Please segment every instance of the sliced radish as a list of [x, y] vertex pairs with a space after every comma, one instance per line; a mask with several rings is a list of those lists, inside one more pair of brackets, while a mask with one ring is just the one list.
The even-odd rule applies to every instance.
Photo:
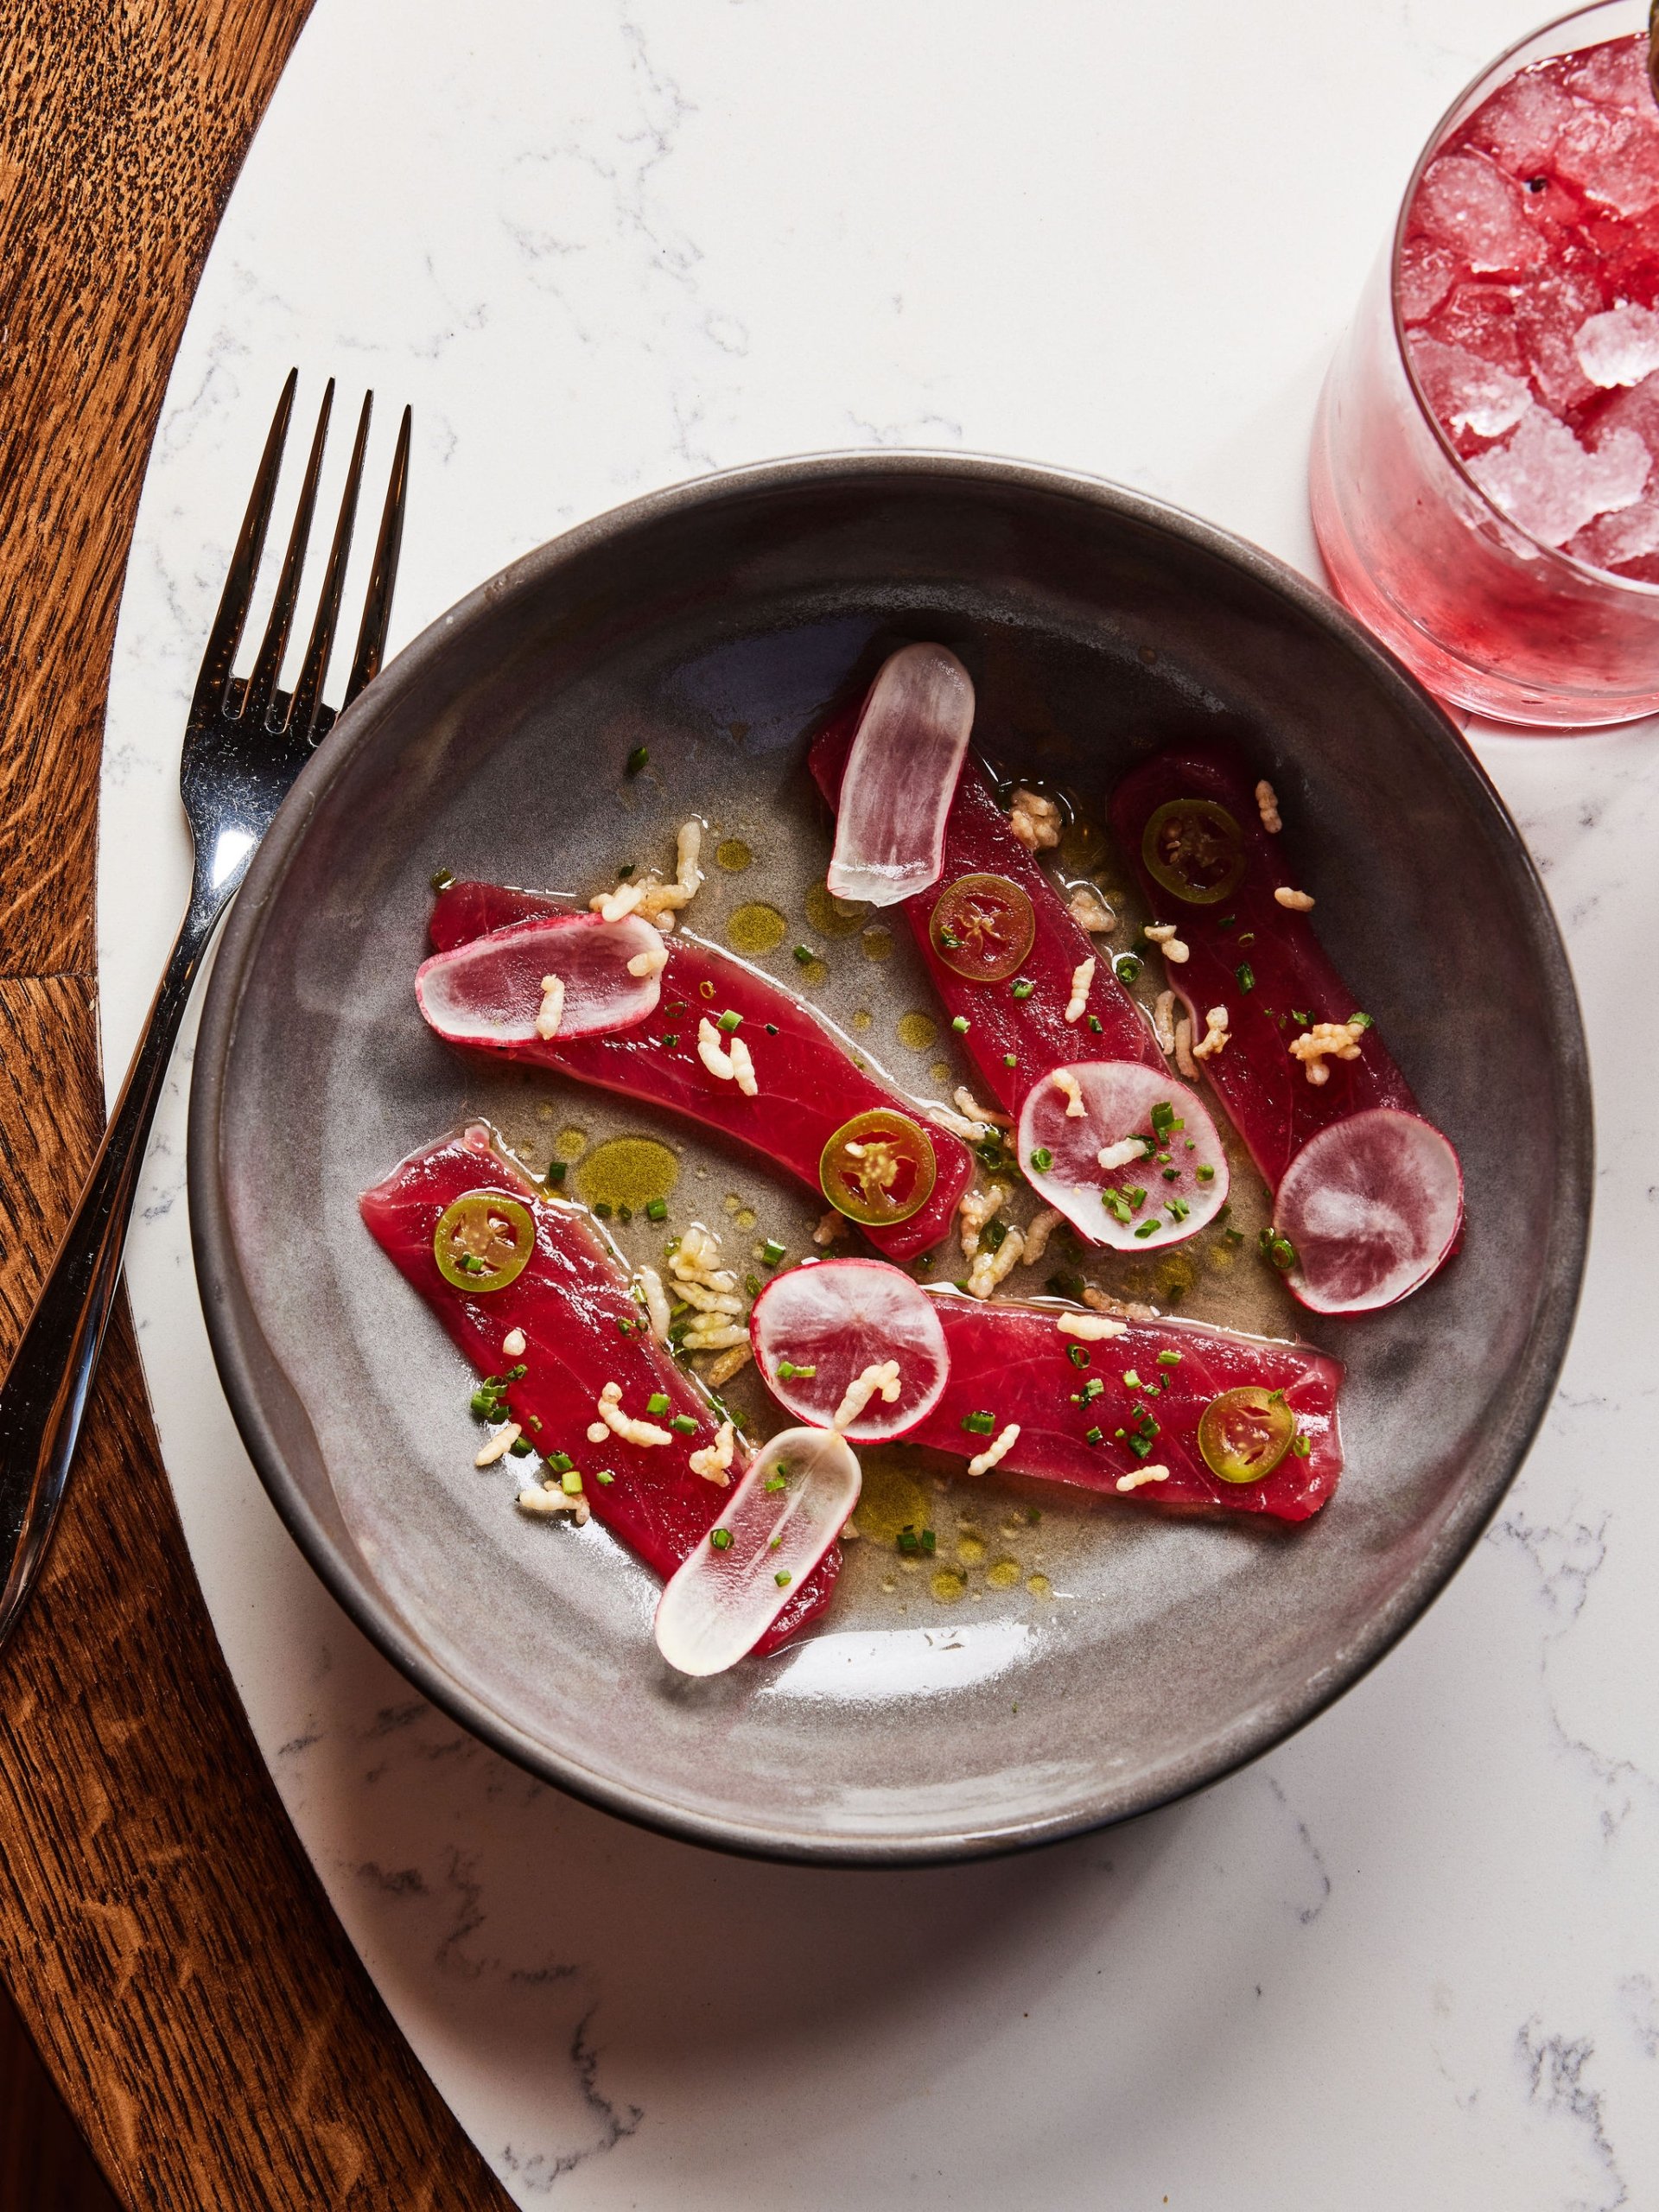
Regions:
[[[1215, 1124], [1197, 1093], [1155, 1068], [1128, 1061], [1080, 1062], [1052, 1071], [1033, 1086], [1022, 1103], [1018, 1125], [1019, 1163], [1034, 1189], [1093, 1243], [1127, 1251], [1156, 1252], [1195, 1235], [1212, 1219], [1228, 1195], [1227, 1159]], [[1134, 1158], [1124, 1156], [1135, 1138], [1144, 1148]]]
[[898, 1437], [928, 1416], [944, 1391], [949, 1366], [944, 1332], [932, 1301], [910, 1277], [887, 1263], [861, 1257], [806, 1263], [779, 1276], [763, 1290], [751, 1310], [750, 1335], [755, 1362], [773, 1395], [797, 1419], [828, 1429], [853, 1384], [870, 1370], [896, 1362], [898, 1393], [891, 1401], [877, 1388], [842, 1432], [855, 1442], [874, 1442]]
[[[664, 945], [658, 931], [634, 913], [608, 923], [592, 912], [538, 918], [502, 929], [427, 959], [416, 971], [416, 991], [420, 1009], [429, 1024], [448, 1041], [462, 1046], [513, 1046], [529, 1043], [543, 1033], [565, 1039], [627, 1028], [646, 1018], [659, 1003]], [[550, 976], [563, 985], [556, 1028], [538, 1032], [537, 1022], [550, 995], [543, 987]], [[643, 963], [642, 973], [630, 973], [630, 962]]]
[[1297, 1257], [1286, 1279], [1300, 1302], [1315, 1312], [1333, 1313], [1372, 1311], [1399, 1300], [1427, 1280], [1449, 1255], [1459, 1236], [1463, 1212], [1462, 1175], [1455, 1149], [1437, 1129], [1414, 1114], [1377, 1107], [1333, 1123], [1309, 1141], [1289, 1163], [1275, 1197], [1274, 1230], [1292, 1244]]
[[922, 643], [901, 649], [884, 664], [863, 706], [840, 791], [835, 847], [826, 881], [832, 895], [883, 906], [897, 903], [937, 882], [942, 871], [946, 816], [955, 792], [974, 719], [975, 696], [971, 681], [957, 658], [943, 646]]
[[701, 1677], [726, 1670], [753, 1649], [826, 1555], [859, 1500], [861, 1477], [859, 1462], [842, 1435], [823, 1428], [790, 1429], [773, 1438], [756, 1458], [709, 1535], [694, 1548], [664, 1586], [655, 1613], [654, 1637], [664, 1658], [681, 1673]]

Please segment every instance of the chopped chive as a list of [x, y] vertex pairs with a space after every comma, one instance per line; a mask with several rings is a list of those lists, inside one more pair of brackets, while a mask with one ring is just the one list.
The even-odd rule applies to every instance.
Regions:
[[816, 1364], [802, 1365], [794, 1363], [787, 1360], [779, 1361], [777, 1371], [780, 1379], [786, 1380], [799, 1378], [809, 1379], [815, 1377], [817, 1370]]
[[509, 1452], [512, 1456], [521, 1457], [531, 1456], [535, 1447], [528, 1439], [521, 1435], [509, 1447]]
[[633, 1211], [631, 1206], [625, 1203], [618, 1205], [617, 1212], [618, 1218], [624, 1224], [630, 1224], [633, 1217]]
[[922, 1550], [927, 1554], [934, 1554], [937, 1548], [937, 1534], [931, 1528], [924, 1528], [920, 1532], [920, 1542]]
[[1207, 1184], [1214, 1180], [1215, 1171], [1213, 1166], [1205, 1164], [1199, 1164], [1194, 1167], [1195, 1178], [1198, 1182]]
[[1241, 990], [1247, 992], [1254, 990], [1255, 980], [1252, 967], [1247, 963], [1241, 963], [1235, 969], [1236, 977]]
[[762, 1247], [762, 1258], [767, 1268], [774, 1268], [785, 1258], [786, 1248], [775, 1239], [768, 1239]]
[[631, 878], [635, 872], [635, 863], [626, 863], [619, 866], [615, 872], [618, 881], [625, 881]]
[[1052, 1151], [1045, 1147], [1039, 1147], [1029, 1154], [1031, 1166], [1039, 1173], [1045, 1173], [1052, 1167], [1053, 1160]]
[[967, 1033], [970, 1026], [968, 1017], [959, 1014], [953, 1018], [951, 1025], [953, 1032], [959, 1034]]
[[764, 1486], [766, 1492], [772, 1493], [781, 1491], [786, 1488], [786, 1481], [783, 1473], [778, 1472], [768, 1478]]
[[981, 1244], [993, 1254], [1000, 1249], [1007, 1235], [1007, 1224], [1000, 1219], [994, 1218], [984, 1224], [980, 1237]]
[[943, 947], [950, 950], [962, 950], [962, 940], [949, 930], [940, 929], [940, 942]]
[[1152, 1447], [1151, 1439], [1141, 1435], [1131, 1435], [1127, 1440], [1128, 1448], [1138, 1459], [1144, 1460], [1149, 1456]]
[[647, 1401], [646, 1409], [648, 1414], [658, 1415], [668, 1412], [671, 1402], [667, 1393], [652, 1393]]
[[1223, 1232], [1223, 1241], [1233, 1246], [1237, 1246], [1244, 1241], [1243, 1233], [1236, 1229], [1229, 1228]]
[[1090, 1446], [1097, 1446], [1103, 1442], [1104, 1433], [1099, 1426], [1093, 1426], [1084, 1433], [1084, 1441]]
[[793, 957], [798, 963], [804, 966], [810, 963], [817, 957], [812, 950], [804, 944], [797, 944], [793, 949]]
[[1293, 1454], [1300, 1458], [1306, 1458], [1311, 1455], [1312, 1441], [1307, 1433], [1299, 1431], [1293, 1439], [1290, 1448]]
[[650, 757], [648, 748], [641, 745], [629, 753], [625, 766], [625, 772], [630, 778], [637, 776], [647, 764]]
[[614, 1473], [609, 1470], [600, 1470], [595, 1471], [594, 1479], [601, 1485], [609, 1485], [615, 1481]]
[[1074, 1341], [1066, 1346], [1066, 1355], [1071, 1364], [1079, 1369], [1088, 1368], [1091, 1363], [1091, 1356], [1084, 1345]]
[[562, 1160], [553, 1160], [549, 1164], [543, 1179], [545, 1185], [556, 1188], [564, 1183], [568, 1171], [568, 1164]]
[[1021, 979], [1014, 982], [1011, 988], [1011, 995], [1017, 1001], [1024, 1001], [1028, 999], [1033, 995], [1035, 985], [1031, 979]]
[[1351, 1027], [1368, 1029], [1374, 1025], [1371, 1016], [1364, 1013], [1356, 1012], [1348, 1016], [1348, 1025]]
[[1186, 1202], [1178, 1197], [1166, 1202], [1166, 1210], [1170, 1215], [1173, 1221], [1178, 1224], [1189, 1217], [1191, 1210]]
[[988, 1435], [993, 1433], [995, 1426], [995, 1417], [989, 1411], [976, 1411], [963, 1418], [961, 1425], [965, 1431], [975, 1434]]
[[661, 1040], [665, 1048], [672, 1048], [677, 1046], [679, 1041], [679, 1036], [677, 1032], [664, 1033]]
[[779, 1033], [778, 1025], [769, 1022], [765, 1025], [766, 1033], [770, 1036], [775, 1036]]
[[1278, 1272], [1287, 1273], [1297, 1265], [1297, 1255], [1294, 1245], [1289, 1239], [1265, 1227], [1260, 1233], [1258, 1241], [1262, 1255]]
[[561, 1471], [561, 1488], [564, 1494], [570, 1496], [580, 1496], [582, 1491], [582, 1478], [580, 1472], [572, 1466]]
[[1122, 985], [1130, 986], [1138, 981], [1141, 973], [1142, 963], [1140, 959], [1130, 954], [1116, 957], [1113, 964], [1115, 976]]
[[1085, 1284], [1081, 1275], [1069, 1272], [1057, 1272], [1046, 1280], [1045, 1287], [1055, 1296], [1081, 1302]]
[[441, 894], [457, 880], [454, 872], [446, 867], [436, 870], [430, 879], [430, 887], [434, 893]]
[[1012, 1053], [1006, 1053], [1001, 1059], [1005, 1067], [1012, 1069], [1017, 1066], [1017, 1056]]
[[734, 1033], [741, 1027], [743, 1017], [737, 1012], [728, 1009], [721, 1014], [716, 1026], [721, 1032], [728, 1034]]
[[572, 1469], [575, 1464], [569, 1455], [562, 1452], [556, 1452], [548, 1456], [548, 1464], [554, 1471], [562, 1475]]
[[780, 1587], [786, 1587], [791, 1583], [793, 1579], [791, 1572], [787, 1570], [779, 1570], [775, 1573], [774, 1579], [775, 1584]]
[[727, 1528], [716, 1528], [710, 1534], [709, 1541], [711, 1547], [718, 1550], [730, 1549], [733, 1541], [732, 1532]]
[[1161, 1172], [1162, 1179], [1172, 1183], [1179, 1179], [1179, 1170], [1173, 1166], [1165, 1167]]
[[636, 1332], [636, 1324], [630, 1319], [619, 1319], [617, 1325], [620, 1333], [625, 1337], [632, 1337]]
[[1238, 941], [1241, 947], [1248, 945], [1255, 942], [1255, 932], [1251, 931], [1241, 933]]
[[1090, 1014], [1088, 1017], [1088, 1025], [1092, 1033], [1097, 1034], [1103, 1033], [1103, 1025], [1097, 1015]]
[[1183, 1356], [1179, 1351], [1166, 1349], [1160, 1351], [1157, 1356], [1159, 1364], [1167, 1367], [1171, 1367], [1180, 1364]]
[[696, 1420], [691, 1416], [683, 1414], [673, 1417], [669, 1425], [677, 1432], [686, 1434], [691, 1434], [696, 1433], [697, 1426]]
[[745, 1287], [748, 1295], [753, 1299], [759, 1296], [762, 1287], [758, 1277], [752, 1273], [745, 1276]]
[[607, 1219], [612, 1217], [613, 1208], [609, 1203], [602, 1200], [595, 1203], [593, 1210], [597, 1218]]
[[659, 1223], [666, 1219], [668, 1209], [665, 1200], [658, 1198], [648, 1202], [645, 1208], [646, 1217], [652, 1222]]
[[469, 1402], [470, 1411], [477, 1417], [486, 1420], [494, 1419], [499, 1412], [500, 1401], [499, 1394], [485, 1388], [480, 1388], [472, 1393]]
[[1135, 1231], [1135, 1238], [1143, 1240], [1155, 1235], [1163, 1225], [1157, 1217], [1154, 1217], [1141, 1224]]
[[1224, 930], [1230, 930], [1236, 926], [1236, 914], [1218, 918], [1218, 926]]

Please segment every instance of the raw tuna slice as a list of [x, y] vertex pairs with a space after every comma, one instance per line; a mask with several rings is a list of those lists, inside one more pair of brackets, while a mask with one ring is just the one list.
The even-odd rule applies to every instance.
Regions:
[[859, 1500], [861, 1479], [859, 1463], [842, 1435], [820, 1428], [792, 1428], [772, 1438], [756, 1458], [704, 1541], [695, 1548], [667, 1583], [656, 1610], [653, 1635], [663, 1656], [680, 1672], [702, 1677], [725, 1671], [753, 1649], [772, 1630], [797, 1585], [804, 1587], [830, 1550]]
[[[876, 1247], [895, 1261], [915, 1256], [944, 1239], [973, 1175], [974, 1160], [959, 1136], [928, 1122], [919, 1109], [853, 1064], [849, 1050], [809, 1008], [749, 965], [682, 931], [667, 939], [659, 1006], [646, 1021], [613, 1033], [541, 1039], [480, 1046], [676, 1111], [744, 1143], [805, 1184], [817, 1198], [839, 1202], [823, 1180], [825, 1150], [857, 1116], [894, 1116], [912, 1132], [911, 1181], [856, 1215]], [[561, 903], [544, 897], [463, 882], [439, 894], [431, 931], [441, 956], [455, 958], [473, 923], [494, 920], [496, 932], [534, 912], [559, 914]], [[712, 1027], [716, 1053], [740, 1039], [752, 1064], [755, 1095], [710, 1071], [699, 1042], [705, 1021]], [[931, 1160], [931, 1188], [913, 1212], [884, 1222], [880, 1211], [903, 1205], [925, 1181]], [[720, 1027], [726, 1016], [739, 1016], [735, 1027]]]
[[[933, 1299], [908, 1276], [881, 1262], [855, 1257], [804, 1264], [787, 1270], [765, 1287], [752, 1310], [749, 1332], [756, 1363], [774, 1395], [799, 1420], [826, 1428], [835, 1422], [855, 1442], [872, 1442], [898, 1437], [914, 1427], [935, 1406], [945, 1385], [948, 1364], [944, 1336]], [[851, 1386], [892, 1362], [891, 1388], [872, 1388], [862, 1408], [836, 1423]]]
[[[969, 1461], [984, 1455], [1000, 1470], [1128, 1497], [1167, 1510], [1241, 1512], [1297, 1522], [1315, 1513], [1334, 1491], [1344, 1461], [1336, 1408], [1343, 1370], [1338, 1362], [1306, 1345], [1256, 1338], [1177, 1319], [1122, 1323], [1062, 1303], [983, 1302], [950, 1292], [930, 1294], [945, 1339], [949, 1374], [931, 1408], [907, 1431], [906, 1440]], [[1249, 1466], [1228, 1460], [1241, 1479], [1223, 1479], [1199, 1448], [1199, 1427], [1209, 1408], [1212, 1432], [1237, 1408], [1230, 1393], [1252, 1394], [1242, 1417], [1266, 1423], [1283, 1454], [1251, 1479]], [[792, 1272], [814, 1275], [816, 1302], [827, 1308], [836, 1288], [854, 1286], [843, 1263], [828, 1262]], [[758, 1352], [761, 1373], [776, 1392], [775, 1361]], [[777, 1300], [792, 1278], [783, 1276], [766, 1295]], [[858, 1302], [868, 1306], [868, 1287], [859, 1284]], [[849, 1297], [849, 1328], [858, 1328]]]
[[[1201, 1039], [1211, 1008], [1225, 1008], [1228, 1042], [1205, 1061], [1205, 1074], [1280, 1203], [1274, 1229], [1301, 1251], [1283, 1206], [1288, 1169], [1315, 1138], [1373, 1109], [1411, 1118], [1434, 1140], [1366, 1146], [1363, 1173], [1352, 1170], [1352, 1146], [1320, 1147], [1294, 1185], [1295, 1218], [1305, 1225], [1315, 1179], [1330, 1170], [1344, 1194], [1341, 1206], [1325, 1210], [1318, 1262], [1309, 1254], [1287, 1276], [1293, 1291], [1317, 1311], [1366, 1310], [1415, 1289], [1455, 1249], [1461, 1224], [1461, 1184], [1452, 1147], [1421, 1119], [1414, 1095], [1377, 1030], [1323, 950], [1306, 912], [1279, 902], [1276, 890], [1300, 891], [1277, 836], [1264, 829], [1252, 775], [1225, 747], [1192, 745], [1160, 753], [1126, 777], [1111, 798], [1111, 825], [1140, 875], [1158, 919], [1174, 925], [1190, 957], [1167, 971]], [[1300, 1040], [1351, 1025], [1341, 1050], [1306, 1062], [1292, 1048]]]
[[424, 963], [416, 974], [416, 1000], [428, 1023], [451, 1042], [480, 1047], [533, 1041], [548, 1002], [550, 978], [558, 979], [556, 1034], [565, 1038], [620, 1030], [646, 1019], [659, 1002], [662, 937], [647, 923], [632, 914], [608, 924], [592, 912], [533, 918]]
[[915, 644], [899, 651], [883, 664], [861, 711], [843, 783], [827, 888], [835, 895], [885, 907], [938, 881], [943, 863], [944, 823], [972, 729], [975, 701], [972, 683], [957, 657], [938, 645]]
[[[664, 1580], [709, 1534], [731, 1493], [692, 1469], [691, 1454], [717, 1445], [721, 1421], [704, 1390], [651, 1334], [620, 1264], [580, 1208], [545, 1198], [493, 1147], [487, 1131], [476, 1128], [413, 1154], [359, 1201], [365, 1224], [480, 1374], [499, 1378], [522, 1363], [525, 1373], [505, 1382], [503, 1405], [541, 1455], [537, 1481], [563, 1455], [579, 1474], [592, 1514]], [[496, 1288], [464, 1291], [448, 1281], [436, 1262], [434, 1240], [441, 1217], [454, 1201], [473, 1192], [501, 1196], [525, 1210], [534, 1227], [534, 1249], [521, 1272]], [[834, 1548], [799, 1584], [759, 1649], [772, 1649], [827, 1605], [840, 1565]], [[610, 1384], [620, 1388], [615, 1418], [644, 1422], [669, 1442], [642, 1444], [618, 1433], [601, 1403]], [[739, 1482], [748, 1466], [748, 1447], [735, 1439], [728, 1479]], [[504, 1353], [504, 1338], [522, 1331], [526, 1349], [514, 1358]], [[610, 1431], [601, 1443], [589, 1440], [588, 1429], [602, 1423]], [[655, 1414], [647, 1409], [657, 1395], [668, 1401]]]
[[[1160, 1079], [1160, 1098], [1185, 1126], [1181, 1146], [1158, 1170], [1159, 1205], [1128, 1224], [1130, 1244], [1148, 1217], [1160, 1219], [1160, 1248], [1195, 1235], [1227, 1198], [1226, 1157], [1208, 1109], [1195, 1092], [1173, 1077], [1143, 1013], [1116, 978], [1109, 950], [1076, 920], [1049, 877], [1014, 833], [980, 765], [968, 763], [947, 817], [942, 880], [905, 904], [905, 913], [943, 1001], [984, 1090], [997, 1107], [1020, 1122], [1050, 1118], [1046, 1088], [1058, 1069], [1076, 1071], [1085, 1063], [1148, 1070]], [[1042, 1185], [1045, 1194], [1091, 1243], [1120, 1243], [1109, 1190], [1147, 1185], [1097, 1166], [1091, 1187], [1082, 1173], [1088, 1161], [1068, 1143], [1069, 1168]], [[813, 775], [832, 807], [837, 804], [852, 736], [845, 717], [815, 740], [810, 757]], [[1055, 1144], [1039, 1137], [1020, 1146], [1020, 1166], [1031, 1174], [1031, 1153]], [[1093, 1150], [1130, 1134], [1128, 1126], [1098, 1134]], [[1213, 1171], [1201, 1185], [1192, 1172], [1200, 1161]], [[1173, 1183], [1161, 1180], [1163, 1165], [1175, 1168]]]

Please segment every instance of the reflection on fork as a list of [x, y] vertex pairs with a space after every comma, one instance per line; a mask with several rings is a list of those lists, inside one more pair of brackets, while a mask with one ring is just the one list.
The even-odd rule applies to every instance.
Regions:
[[[193, 840], [194, 873], [189, 905], [105, 1137], [0, 1391], [0, 1645], [8, 1638], [37, 1579], [61, 1501], [120, 1274], [122, 1252], [149, 1131], [189, 992], [215, 928], [288, 791], [337, 715], [322, 700], [355, 520], [373, 397], [365, 397], [312, 628], [292, 692], [278, 690], [309, 538], [335, 386], [326, 387], [269, 619], [251, 671], [243, 679], [232, 673], [264, 549], [296, 389], [297, 370], [286, 379], [259, 464], [189, 710], [181, 758], [181, 793]], [[342, 711], [380, 669], [404, 527], [411, 422], [404, 410]]]

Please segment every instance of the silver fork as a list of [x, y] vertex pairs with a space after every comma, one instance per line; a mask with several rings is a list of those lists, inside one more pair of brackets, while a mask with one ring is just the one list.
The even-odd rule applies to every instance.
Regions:
[[[354, 522], [373, 398], [365, 395], [313, 627], [293, 693], [276, 689], [301, 582], [334, 388], [327, 383], [268, 624], [250, 676], [232, 674], [266, 535], [297, 382], [296, 369], [286, 378], [235, 548], [187, 722], [180, 785], [194, 850], [190, 900], [111, 1122], [0, 1391], [0, 1645], [9, 1637], [38, 1577], [61, 1503], [117, 1288], [137, 1178], [166, 1070], [195, 976], [214, 930], [298, 771], [337, 718], [321, 700]], [[348, 704], [378, 672], [384, 650], [404, 524], [411, 417], [404, 409], [344, 703]]]

